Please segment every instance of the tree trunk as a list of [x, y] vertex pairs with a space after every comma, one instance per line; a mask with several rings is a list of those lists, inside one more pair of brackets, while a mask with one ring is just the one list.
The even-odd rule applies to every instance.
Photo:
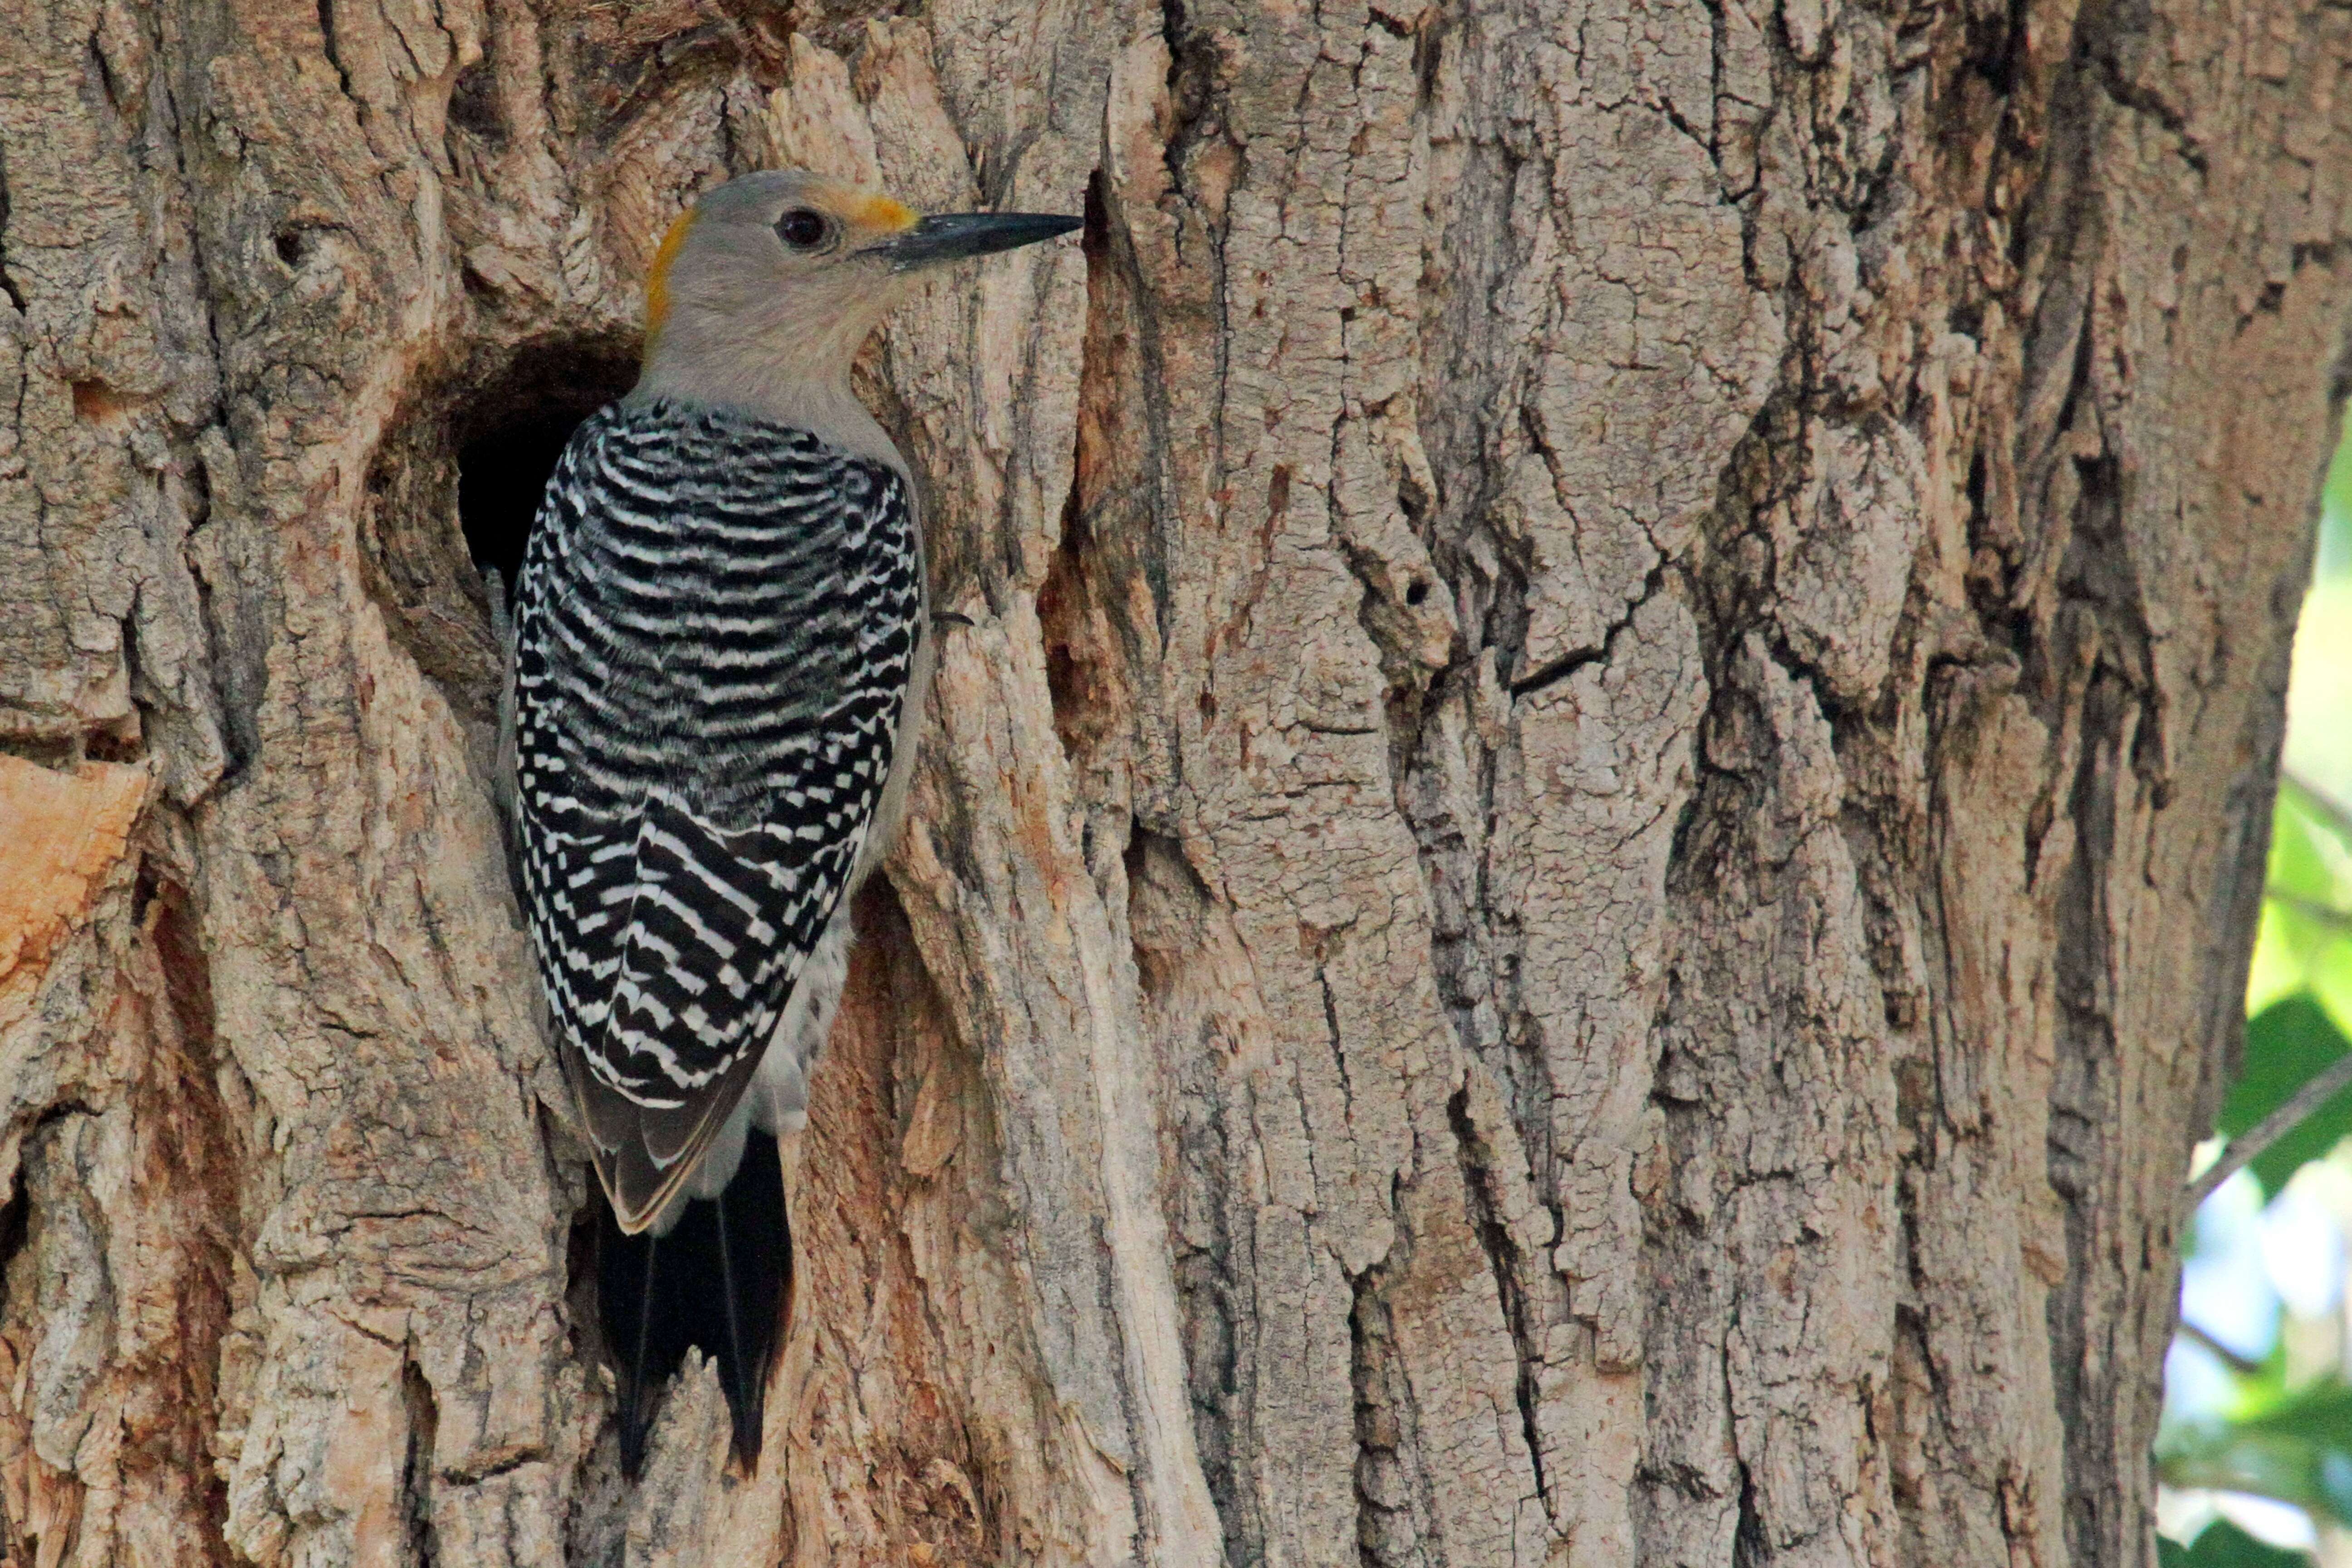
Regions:
[[[1423, 9], [1258, 0], [937, 0], [902, 15], [854, 0], [0, 0], [0, 1495], [10, 1563], [1533, 1565], [2147, 1564], [2151, 1438], [2187, 1159], [2229, 1068], [2352, 258], [2352, 11], [2304, 0], [1451, 1]], [[695, 1366], [670, 1391], [643, 1484], [621, 1483], [582, 1246], [583, 1152], [540, 1026], [488, 791], [497, 658], [480, 566], [511, 567], [554, 442], [632, 377], [643, 268], [681, 201], [730, 173], [784, 162], [886, 184], [919, 206], [1086, 210], [1085, 241], [943, 280], [894, 321], [862, 381], [923, 479], [943, 642], [911, 829], [857, 914], [863, 942], [793, 1184], [803, 1277], [759, 1475], [730, 1477], [716, 1376]]]

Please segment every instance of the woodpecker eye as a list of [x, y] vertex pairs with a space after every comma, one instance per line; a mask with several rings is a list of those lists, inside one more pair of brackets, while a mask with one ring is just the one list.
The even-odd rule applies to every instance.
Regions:
[[833, 227], [822, 214], [809, 208], [794, 208], [786, 211], [774, 226], [776, 233], [786, 246], [795, 250], [813, 251], [826, 244]]

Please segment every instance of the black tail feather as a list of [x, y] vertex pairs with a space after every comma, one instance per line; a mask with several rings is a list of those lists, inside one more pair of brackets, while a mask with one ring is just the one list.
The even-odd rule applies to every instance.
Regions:
[[782, 1340], [792, 1280], [792, 1246], [777, 1143], [772, 1136], [755, 1129], [749, 1133], [740, 1167], [718, 1200], [691, 1202], [666, 1237], [623, 1235], [607, 1205], [600, 1215], [598, 1258], [600, 1308], [619, 1394], [619, 1436], [624, 1472], [634, 1479], [641, 1468], [657, 1394], [692, 1345], [716, 1362], [732, 1420], [732, 1452], [747, 1469], [755, 1469], [761, 1454], [765, 1388]]
[[625, 1472], [634, 1479], [641, 1469], [651, 1392], [680, 1361], [685, 1344], [676, 1335], [676, 1315], [660, 1298], [662, 1279], [656, 1265], [663, 1240], [649, 1234], [625, 1237], [619, 1230], [608, 1205], [601, 1221], [599, 1257], [602, 1314], [622, 1395], [620, 1442]]

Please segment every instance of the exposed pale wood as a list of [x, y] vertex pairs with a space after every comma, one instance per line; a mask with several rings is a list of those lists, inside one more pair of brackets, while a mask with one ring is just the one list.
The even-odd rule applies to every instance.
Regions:
[[143, 767], [90, 762], [68, 771], [44, 767], [0, 753], [0, 822], [6, 825], [7, 852], [0, 857], [0, 1018], [13, 1018], [37, 984], [57, 942], [95, 900], [98, 891], [129, 850], [129, 835], [145, 803], [149, 780]]
[[[2229, 1068], [2268, 824], [2288, 643], [2346, 334], [2352, 11], [2299, 0], [1748, 4], [943, 0], [911, 12], [748, 0], [0, 0], [0, 808], [28, 801], [71, 833], [0, 832], [17, 972], [1, 1010], [0, 1551], [29, 1563], [1549, 1565], [2145, 1564], [2156, 1380], [2171, 1320], [2179, 1183]], [[488, 793], [498, 647], [457, 515], [457, 473], [626, 384], [644, 261], [694, 189], [779, 160], [887, 184], [917, 205], [1087, 210], [1087, 238], [938, 284], [894, 323], [860, 380], [922, 476], [945, 623], [911, 831], [859, 912], [862, 951], [793, 1175], [804, 1272], [760, 1476], [730, 1477], [716, 1379], [680, 1380], [638, 1489], [621, 1486], [574, 1233], [583, 1154], [540, 1031]]]

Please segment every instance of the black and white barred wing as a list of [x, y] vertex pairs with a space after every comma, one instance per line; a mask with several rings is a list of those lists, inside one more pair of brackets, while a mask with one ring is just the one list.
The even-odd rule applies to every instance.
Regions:
[[587, 1121], [601, 1177], [625, 1228], [656, 1218], [741, 1098], [815, 943], [847, 891], [887, 784], [919, 628], [921, 555], [900, 479], [800, 432], [732, 416], [660, 404], [607, 410], [581, 427], [551, 480], [521, 582], [516, 662], [518, 806], [526, 906], [564, 1062]]
[[814, 944], [833, 913], [864, 837], [861, 824], [843, 835], [803, 836], [786, 824], [729, 831], [666, 800], [654, 800], [634, 819], [576, 834], [551, 864], [569, 897], [557, 926], [571, 932], [560, 944], [572, 994], [559, 1007], [576, 1026], [564, 1032], [568, 1067], [588, 1121], [601, 1174], [625, 1224], [656, 1215], [739, 1102]]

